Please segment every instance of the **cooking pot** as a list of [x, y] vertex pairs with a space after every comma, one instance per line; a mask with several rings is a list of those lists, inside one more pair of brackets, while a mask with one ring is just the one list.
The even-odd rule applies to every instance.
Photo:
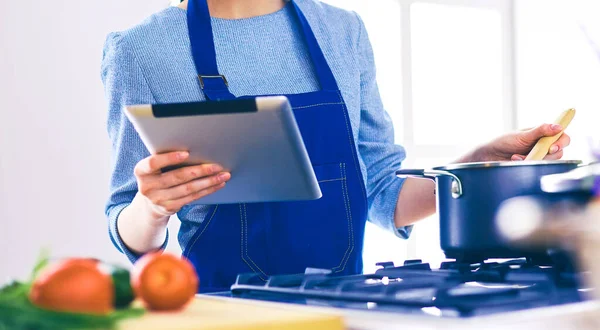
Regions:
[[495, 216], [502, 202], [514, 197], [523, 196], [536, 196], [552, 202], [564, 199], [570, 199], [577, 203], [586, 203], [591, 194], [574, 192], [549, 194], [542, 191], [540, 181], [543, 176], [571, 171], [579, 167], [581, 161], [560, 160], [556, 161], [486, 162], [455, 164], [439, 167], [428, 170], [420, 169], [404, 169], [396, 172], [399, 177], [413, 177], [430, 179], [436, 181], [437, 208], [440, 219], [440, 237], [441, 247], [447, 257], [465, 262], [478, 262], [490, 258], [540, 257], [546, 255], [546, 250], [535, 248], [517, 248], [508, 243], [498, 231], [495, 222]]

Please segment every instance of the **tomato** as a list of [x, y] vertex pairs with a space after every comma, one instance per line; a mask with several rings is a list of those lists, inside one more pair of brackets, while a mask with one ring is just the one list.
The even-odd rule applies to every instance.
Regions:
[[99, 269], [97, 261], [90, 259], [68, 259], [51, 265], [44, 269], [33, 283], [28, 299], [35, 305], [41, 308], [56, 311], [79, 313], [98, 314], [102, 315], [110, 313], [113, 308], [114, 292], [113, 283], [110, 275], [104, 273]]
[[199, 280], [193, 266], [188, 260], [173, 255], [156, 252], [145, 255], [135, 263], [132, 273], [132, 286], [137, 297], [141, 299], [149, 309], [156, 310], [177, 310], [182, 308], [193, 299], [198, 290]]

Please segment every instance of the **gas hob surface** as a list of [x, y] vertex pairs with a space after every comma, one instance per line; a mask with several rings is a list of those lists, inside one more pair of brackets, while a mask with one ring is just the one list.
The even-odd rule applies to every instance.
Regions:
[[579, 302], [584, 301], [587, 289], [581, 285], [581, 278], [584, 274], [560, 267], [540, 265], [525, 259], [517, 259], [503, 262], [486, 262], [471, 264], [452, 262], [443, 263], [440, 269], [432, 269], [430, 265], [419, 260], [408, 261], [402, 266], [397, 267], [392, 263], [380, 263], [381, 268], [373, 274], [346, 276], [336, 276], [321, 270], [309, 270], [306, 274], [273, 276], [264, 283], [257, 274], [241, 274], [231, 289], [231, 295], [240, 298], [318, 306], [355, 309], [397, 313], [429, 315], [433, 317], [445, 317], [458, 318], [492, 314]]

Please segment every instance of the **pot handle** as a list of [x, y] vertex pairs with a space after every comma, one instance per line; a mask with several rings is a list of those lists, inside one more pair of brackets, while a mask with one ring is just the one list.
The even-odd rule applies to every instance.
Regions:
[[437, 170], [413, 169], [402, 169], [395, 172], [397, 177], [409, 177], [422, 178], [429, 179], [435, 181], [437, 177], [442, 176], [448, 176], [452, 178], [452, 182], [451, 191], [452, 197], [456, 199], [460, 198], [463, 194], [463, 190], [462, 183], [459, 178], [455, 175], [447, 171]]

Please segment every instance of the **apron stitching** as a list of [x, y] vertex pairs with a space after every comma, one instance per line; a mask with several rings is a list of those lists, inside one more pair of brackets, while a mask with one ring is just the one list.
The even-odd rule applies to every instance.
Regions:
[[320, 183], [333, 182], [338, 181], [342, 181], [347, 179], [343, 177], [344, 178], [333, 179], [325, 180], [317, 181]]
[[[355, 148], [352, 148], [354, 152], [352, 157], [354, 162], [356, 172], [357, 172], [358, 177], [362, 182], [362, 174], [358, 171], [360, 170], [360, 166], [356, 158], [358, 150], [355, 150]], [[353, 134], [350, 134], [349, 123], [349, 118], [345, 114], [345, 122], [349, 140], [350, 140], [351, 146], [354, 146], [354, 141]], [[361, 190], [365, 204], [367, 200], [365, 188], [365, 181], [361, 185]], [[348, 111], [345, 103], [341, 102], [343, 109], [347, 115]], [[338, 94], [341, 100], [343, 100], [343, 96], [340, 90], [337, 90]], [[366, 205], [365, 212], [368, 213], [368, 205]]]
[[240, 220], [241, 236], [240, 234], [241, 241], [240, 245], [241, 249], [241, 257], [244, 262], [247, 262], [245, 261], [244, 252], [244, 228], [243, 221], [242, 208], [241, 204], [239, 204], [240, 214]]
[[239, 204], [240, 214], [241, 234], [241, 246], [240, 244], [241, 250], [241, 257], [242, 259], [248, 266], [253, 272], [257, 273], [257, 271], [249, 264], [248, 263], [245, 258], [245, 239], [244, 241], [245, 233], [244, 220], [242, 210], [242, 204]]
[[214, 210], [205, 227], [204, 228], [194, 240], [187, 250], [186, 248], [186, 252], [184, 255], [185, 257], [189, 259], [189, 256], [190, 252], [193, 248], [199, 239], [207, 229], [215, 215], [217, 211], [219, 205], [216, 205]]
[[[344, 209], [346, 214], [346, 218], [348, 221], [348, 211], [347, 206], [344, 189], [343, 188], [343, 183], [341, 182], [340, 184], [342, 192], [344, 207]], [[338, 272], [341, 267], [350, 247], [348, 246], [338, 266], [335, 267], [331, 270], [334, 272]], [[344, 177], [342, 169], [342, 163], [339, 163], [340, 173], [341, 176]]]
[[[342, 180], [341, 185], [342, 193], [344, 201], [344, 205], [346, 213], [346, 217], [348, 225], [348, 229], [349, 239], [350, 240], [351, 223], [350, 220], [350, 211], [344, 183], [346, 181]], [[339, 272], [343, 271], [342, 265], [346, 259], [351, 250], [351, 243], [349, 243], [347, 248], [343, 257], [340, 261], [340, 264], [336, 267], [332, 269], [335, 272]], [[345, 171], [344, 170], [343, 163], [339, 164], [341, 176], [346, 179]], [[345, 264], [344, 267], [345, 269]]]
[[[340, 270], [342, 271], [344, 270], [350, 257], [350, 256], [354, 250], [355, 245], [354, 240], [353, 222], [352, 215], [351, 205], [349, 195], [347, 184], [347, 181], [343, 181], [342, 184], [346, 195], [346, 199], [348, 206], [348, 214], [349, 218], [350, 234], [351, 246], [350, 251], [345, 261], [344, 260], [344, 265], [342, 269]], [[343, 171], [344, 177], [347, 177], [346, 169], [346, 165], [344, 162], [343, 167]]]
[[[264, 271], [253, 261], [249, 255], [248, 248], [248, 227], [247, 222], [248, 224], [247, 217], [246, 208], [246, 204], [243, 204], [243, 210], [244, 208], [243, 216], [244, 214], [245, 234], [246, 232], [245, 241], [245, 256], [265, 277], [264, 279], [260, 274], [258, 274], [261, 279], [261, 280], [266, 281], [266, 277], [268, 277]], [[252, 269], [255, 271], [253, 267], [249, 267]]]
[[[347, 215], [349, 222], [348, 221], [349, 227], [349, 235], [350, 245], [348, 254], [344, 260], [344, 264], [341, 270], [342, 271], [344, 270], [352, 252], [354, 249], [354, 234], [353, 230], [352, 209], [350, 204], [349, 193], [347, 187], [347, 181], [342, 181], [342, 188], [346, 196], [345, 201], [347, 204]], [[347, 177], [346, 169], [346, 165], [344, 162], [342, 165], [342, 172], [344, 177]]]
[[293, 107], [294, 110], [298, 109], [302, 109], [314, 107], [320, 106], [331, 105], [339, 105], [343, 104], [340, 102], [336, 102], [338, 103], [323, 103], [311, 105], [295, 107]]
[[[257, 268], [259, 269], [262, 274], [266, 277], [267, 277], [266, 273], [255, 263], [249, 255], [247, 244], [246, 246], [246, 256], [251, 263]], [[244, 204], [244, 215], [246, 226], [246, 231], [247, 229], [247, 221], [246, 204]], [[246, 233], [246, 242], [247, 240], [247, 231]]]

